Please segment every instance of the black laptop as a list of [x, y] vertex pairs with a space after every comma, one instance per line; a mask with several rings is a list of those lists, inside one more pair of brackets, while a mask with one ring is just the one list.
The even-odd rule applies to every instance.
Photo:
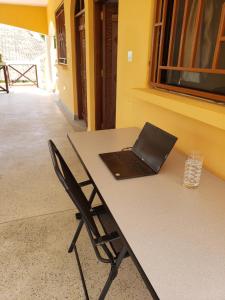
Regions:
[[171, 134], [149, 123], [146, 123], [134, 145], [130, 150], [124, 150], [116, 152], [106, 153], [99, 154], [101, 158], [112, 173], [116, 179], [120, 180], [157, 174], [165, 161], [177, 140], [177, 138]]

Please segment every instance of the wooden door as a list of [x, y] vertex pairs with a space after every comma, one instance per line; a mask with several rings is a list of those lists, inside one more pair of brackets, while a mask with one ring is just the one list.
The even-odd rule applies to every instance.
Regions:
[[84, 119], [87, 124], [87, 90], [86, 69], [86, 46], [85, 25], [85, 14], [83, 13], [76, 16], [75, 17], [76, 39], [76, 59], [77, 73], [77, 77], [78, 107], [78, 115], [79, 119]]
[[117, 60], [118, 22], [118, 3], [107, 3], [103, 5], [103, 106], [102, 110], [103, 112], [102, 129], [108, 129], [115, 128], [116, 108], [116, 94]]
[[96, 129], [108, 129], [115, 128], [116, 118], [116, 93], [117, 71], [117, 59], [118, 37], [118, 3], [109, 1], [102, 4], [96, 4], [95, 7], [95, 66], [96, 88]]

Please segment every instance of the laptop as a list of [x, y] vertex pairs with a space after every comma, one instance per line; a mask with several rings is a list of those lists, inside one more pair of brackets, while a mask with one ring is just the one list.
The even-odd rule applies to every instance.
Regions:
[[166, 160], [170, 152], [177, 141], [177, 137], [149, 123], [146, 123], [132, 148], [129, 150], [124, 149], [124, 150], [116, 152], [105, 153], [99, 154], [99, 155], [113, 175], [117, 180], [127, 179], [132, 178], [140, 177], [157, 174], [160, 170], [163, 164]]

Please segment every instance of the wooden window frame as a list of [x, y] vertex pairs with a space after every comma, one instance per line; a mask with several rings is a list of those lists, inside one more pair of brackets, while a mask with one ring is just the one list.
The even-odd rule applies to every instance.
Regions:
[[75, 15], [76, 17], [84, 13], [85, 11], [85, 5], [84, 0], [77, 0], [76, 3], [75, 11]]
[[179, 0], [174, 0], [171, 25], [168, 54], [167, 65], [163, 64], [163, 52], [166, 29], [166, 20], [167, 16], [168, 0], [156, 0], [155, 17], [153, 28], [152, 50], [151, 59], [150, 78], [150, 82], [153, 87], [159, 88], [190, 95], [208, 99], [216, 101], [225, 102], [225, 95], [218, 94], [184, 87], [180, 87], [163, 83], [161, 81], [161, 72], [164, 70], [185, 72], [202, 73], [225, 75], [225, 69], [218, 68], [218, 63], [221, 46], [221, 43], [225, 41], [225, 2], [222, 7], [217, 40], [215, 46], [212, 68], [198, 68], [194, 66], [197, 49], [197, 45], [200, 26], [201, 17], [203, 9], [203, 0], [198, 0], [198, 7], [195, 22], [195, 29], [193, 35], [193, 39], [190, 62], [188, 67], [183, 66], [184, 43], [187, 26], [187, 18], [190, 0], [185, 0], [184, 12], [179, 49], [178, 62], [175, 67], [172, 62], [175, 36], [175, 28], [178, 9], [178, 4]]
[[56, 34], [57, 48], [58, 64], [66, 65], [67, 63], [67, 56], [66, 37], [65, 16], [64, 7], [64, 3], [62, 3], [56, 11], [55, 13], [56, 29]]

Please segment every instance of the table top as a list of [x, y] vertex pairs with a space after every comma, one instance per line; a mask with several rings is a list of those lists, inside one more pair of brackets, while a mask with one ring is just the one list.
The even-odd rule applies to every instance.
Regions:
[[137, 128], [120, 129], [70, 134], [70, 138], [104, 199], [114, 218], [158, 296], [162, 300], [225, 300], [225, 182], [204, 169], [203, 171], [200, 186], [196, 189], [188, 189], [182, 186], [185, 156], [173, 149], [158, 175], [118, 181], [115, 179], [98, 155], [105, 152], [118, 151], [125, 147], [132, 146], [140, 132]]

